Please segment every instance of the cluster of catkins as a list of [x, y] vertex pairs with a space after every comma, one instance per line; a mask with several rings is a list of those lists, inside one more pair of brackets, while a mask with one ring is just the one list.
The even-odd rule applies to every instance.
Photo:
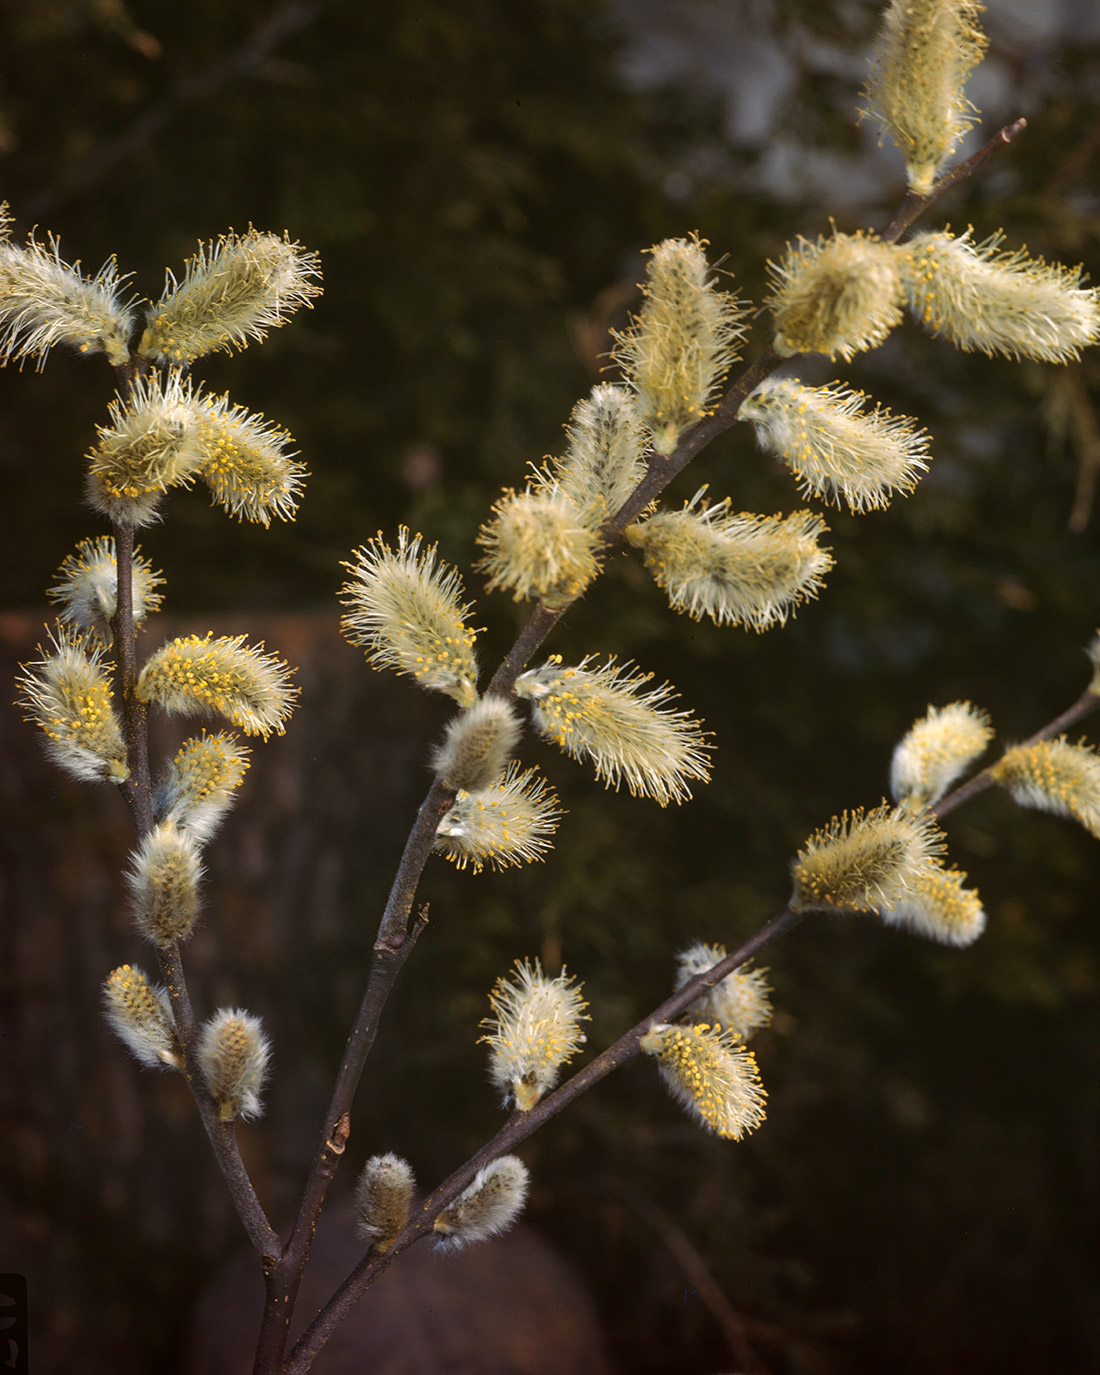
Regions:
[[[641, 310], [612, 350], [622, 381], [597, 385], [572, 411], [563, 454], [532, 470], [525, 489], [505, 491], [479, 535], [486, 582], [555, 616], [588, 589], [621, 533], [679, 612], [761, 631], [780, 624], [819, 589], [832, 563], [819, 514], [753, 515], [696, 494], [680, 509], [628, 508], [640, 484], [659, 475], [693, 426], [713, 412], [747, 329], [749, 306], [721, 288], [698, 236], [666, 240], [651, 249]], [[112, 261], [92, 279], [62, 261], [56, 241], [13, 244], [0, 221], [0, 356], [41, 361], [55, 343], [106, 355], [124, 379], [88, 461], [88, 497], [119, 533], [157, 520], [165, 491], [200, 480], [231, 514], [262, 523], [293, 515], [304, 475], [284, 432], [194, 385], [182, 368], [212, 350], [242, 347], [316, 294], [317, 260], [286, 239], [252, 230], [203, 247], [139, 322]], [[451, 697], [460, 708], [433, 754], [433, 771], [451, 803], [437, 829], [436, 850], [473, 872], [542, 858], [562, 812], [550, 784], [516, 761], [525, 704], [534, 729], [611, 785], [664, 804], [683, 802], [708, 775], [711, 744], [700, 722], [638, 666], [590, 655], [571, 665], [554, 655], [494, 692], [479, 693], [475, 637], [459, 573], [404, 527], [392, 544], [380, 534], [351, 556], [342, 629], [370, 660]], [[1100, 300], [1079, 273], [973, 237], [935, 230], [896, 244], [866, 231], [797, 242], [771, 270], [772, 349], [782, 360], [813, 353], [846, 360], [881, 343], [909, 312], [926, 329], [963, 349], [1061, 363], [1100, 338]], [[890, 779], [895, 803], [845, 814], [811, 837], [793, 864], [792, 910], [864, 911], [954, 946], [974, 941], [985, 923], [978, 897], [945, 862], [934, 806], [992, 737], [986, 714], [963, 702], [928, 711], [897, 747]], [[803, 495], [866, 512], [912, 490], [929, 463], [928, 436], [913, 420], [893, 415], [839, 381], [820, 387], [773, 374], [751, 391], [735, 415], [793, 472]], [[64, 564], [51, 594], [63, 609], [49, 649], [22, 674], [23, 701], [57, 762], [78, 778], [127, 784], [132, 763], [106, 657], [120, 603], [115, 539], [86, 540]], [[974, 0], [893, 0], [885, 14], [869, 90], [871, 110], [905, 155], [912, 191], [925, 195], [971, 118], [962, 83], [984, 49]], [[248, 757], [232, 734], [191, 738], [154, 785], [153, 824], [134, 854], [128, 876], [139, 929], [164, 952], [186, 938], [197, 917], [201, 851], [242, 779]], [[737, 1139], [763, 1121], [765, 1096], [747, 1039], [769, 1016], [762, 970], [730, 973], [677, 1024], [653, 1024], [641, 1039], [672, 1091], [706, 1129]], [[178, 1067], [191, 1049], [224, 1121], [258, 1112], [269, 1052], [257, 1018], [224, 1008], [203, 1027], [194, 1048], [180, 1046], [169, 995], [128, 964], [107, 979], [105, 999], [114, 1027], [142, 1062]], [[208, 636], [175, 639], [147, 658], [132, 686], [133, 698], [182, 714], [219, 714], [248, 734], [280, 732], [294, 700], [286, 666], [242, 641]], [[493, 990], [487, 1033], [492, 1077], [509, 1107], [530, 1112], [583, 1042], [584, 1004], [572, 980], [525, 961]], [[1100, 836], [1100, 756], [1065, 739], [1012, 748], [989, 772], [1019, 803], [1068, 814]], [[527, 1174], [516, 1158], [489, 1163], [434, 1225], [443, 1244], [458, 1245], [504, 1228], [522, 1206]], [[387, 1154], [367, 1162], [356, 1202], [364, 1237], [384, 1251], [405, 1227], [415, 1186], [407, 1163]], [[133, 623], [158, 608], [161, 579], [141, 557], [125, 560]], [[697, 944], [680, 956], [680, 986], [725, 956], [720, 946]]]
[[[4, 206], [0, 244], [0, 354], [4, 361], [36, 358], [40, 367], [53, 346], [64, 343], [86, 354], [103, 353], [119, 372], [119, 391], [88, 458], [86, 493], [90, 504], [110, 520], [117, 534], [84, 540], [64, 561], [48, 594], [61, 610], [40, 658], [20, 674], [21, 702], [44, 733], [51, 758], [75, 778], [133, 786], [134, 753], [115, 703], [116, 694], [183, 716], [220, 716], [247, 736], [281, 734], [297, 697], [288, 665], [240, 637], [195, 635], [174, 638], [149, 655], [131, 682], [122, 681], [108, 654], [161, 606], [163, 578], [132, 546], [133, 530], [156, 521], [167, 490], [204, 481], [214, 501], [235, 516], [264, 524], [294, 515], [305, 470], [292, 453], [290, 435], [221, 397], [208, 396], [183, 373], [194, 360], [212, 351], [244, 348], [317, 294], [318, 260], [288, 239], [250, 229], [201, 246], [178, 281], [170, 272], [161, 298], [138, 313], [112, 260], [93, 278], [62, 260], [58, 241], [12, 243]], [[126, 873], [137, 928], [163, 955], [188, 938], [199, 916], [202, 851], [228, 810], [248, 768], [249, 752], [235, 733], [205, 731], [186, 740], [150, 784], [151, 814]], [[238, 1008], [221, 1008], [200, 1027], [191, 1047], [182, 1045], [171, 997], [129, 963], [111, 972], [103, 987], [107, 1015], [119, 1035], [142, 1064], [183, 1069], [189, 1050], [223, 1121], [257, 1116], [271, 1052], [258, 1018]], [[128, 554], [120, 562], [115, 537], [126, 539]]]

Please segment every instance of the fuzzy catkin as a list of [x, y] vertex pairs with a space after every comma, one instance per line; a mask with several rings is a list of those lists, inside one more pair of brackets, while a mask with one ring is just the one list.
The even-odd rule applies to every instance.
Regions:
[[415, 1178], [407, 1161], [393, 1153], [372, 1156], [363, 1167], [356, 1185], [354, 1208], [358, 1233], [379, 1253], [386, 1252], [405, 1226], [415, 1190]]
[[811, 836], [791, 867], [795, 888], [789, 905], [795, 911], [842, 910], [876, 912], [904, 901], [929, 861], [939, 855], [944, 847], [943, 837], [933, 816], [899, 807], [892, 809], [885, 803], [867, 814], [861, 808], [833, 819], [828, 826]]
[[[57, 572], [58, 582], [47, 591], [48, 598], [61, 606], [60, 619], [77, 631], [94, 635], [105, 647], [110, 648], [113, 637], [110, 623], [116, 612], [118, 575], [115, 542], [111, 535], [79, 541], [74, 553], [67, 556]], [[160, 609], [163, 597], [154, 589], [164, 584], [164, 579], [135, 548], [131, 565], [132, 616], [135, 625], [140, 626], [147, 617]]]
[[963, 94], [966, 78], [982, 57], [989, 43], [976, 22], [984, 7], [978, 0], [891, 0], [885, 10], [873, 53], [871, 74], [866, 91], [871, 105], [868, 111], [904, 155], [910, 188], [923, 195], [931, 191], [938, 169], [954, 151], [960, 138], [976, 121], [977, 112]]
[[550, 837], [555, 833], [562, 811], [555, 791], [532, 767], [522, 772], [513, 760], [502, 779], [489, 787], [475, 792], [459, 791], [453, 805], [439, 822], [434, 848], [461, 869], [469, 868], [476, 875], [487, 866], [497, 870], [542, 860], [552, 845]]
[[690, 1026], [656, 1024], [641, 1038], [641, 1050], [657, 1059], [661, 1075], [672, 1096], [707, 1130], [723, 1138], [738, 1140], [755, 1130], [764, 1120], [766, 1096], [754, 1056], [735, 1033], [703, 1024]]
[[886, 508], [896, 493], [909, 494], [928, 467], [929, 434], [907, 417], [894, 415], [882, 405], [867, 410], [865, 394], [837, 383], [824, 387], [807, 387], [792, 379], [769, 378], [759, 385], [739, 408], [738, 419], [752, 423], [760, 446], [780, 457], [796, 477], [802, 496], [815, 496], [839, 506], [842, 501], [854, 512]]
[[583, 510], [556, 482], [522, 492], [509, 491], [494, 505], [492, 519], [482, 527], [476, 540], [487, 552], [477, 567], [488, 575], [487, 590], [502, 588], [512, 591], [514, 599], [537, 599], [550, 609], [561, 609], [581, 594], [599, 571], [598, 509]]
[[974, 243], [970, 231], [956, 238], [943, 231], [915, 235], [903, 248], [904, 280], [912, 316], [932, 334], [949, 340], [962, 350], [1061, 364], [1079, 357], [1082, 349], [1100, 341], [1100, 289], [1086, 287], [1082, 270], [1029, 257], [1024, 249], [1003, 251], [1000, 231], [980, 243]]
[[231, 231], [208, 244], [200, 243], [196, 254], [187, 261], [182, 282], [169, 271], [161, 300], [150, 307], [138, 352], [163, 364], [188, 364], [209, 352], [242, 349], [251, 341], [263, 339], [270, 328], [280, 327], [299, 306], [308, 305], [322, 290], [313, 279], [320, 278], [319, 258], [285, 237], [250, 229], [242, 235]]
[[126, 875], [138, 928], [153, 943], [163, 949], [190, 937], [199, 913], [199, 883], [203, 872], [198, 848], [192, 836], [168, 820], [156, 826], [149, 832], [133, 855]]
[[127, 278], [119, 276], [115, 259], [109, 259], [92, 279], [61, 259], [59, 240], [50, 235], [45, 246], [31, 234], [24, 249], [12, 243], [6, 233], [0, 237], [0, 363], [36, 358], [40, 371], [51, 348], [62, 344], [86, 355], [105, 353], [110, 364], [119, 366], [129, 359], [128, 341], [134, 326], [133, 312], [120, 296]]
[[711, 747], [699, 721], [688, 712], [669, 710], [666, 703], [677, 694], [668, 684], [645, 690], [652, 676], [613, 659], [598, 667], [590, 667], [591, 655], [575, 667], [563, 666], [558, 656], [553, 656], [541, 668], [524, 673], [516, 682], [516, 694], [531, 701], [533, 720], [540, 733], [575, 758], [592, 760], [597, 778], [616, 789], [624, 781], [633, 796], [649, 796], [663, 806], [689, 799], [691, 782], [709, 780], [708, 758]]
[[491, 787], [503, 774], [520, 735], [520, 723], [514, 708], [503, 698], [487, 695], [447, 724], [444, 742], [434, 750], [432, 762], [436, 775], [445, 786], [456, 791], [477, 792]]
[[222, 1008], [202, 1026], [196, 1048], [196, 1055], [207, 1087], [217, 1106], [222, 1121], [232, 1121], [238, 1117], [248, 1120], [262, 1115], [263, 1106], [259, 1095], [268, 1076], [271, 1055], [270, 1044], [262, 1029], [261, 1020], [241, 1009]]
[[113, 691], [110, 673], [114, 666], [104, 662], [102, 642], [79, 634], [62, 623], [50, 632], [51, 645], [38, 661], [22, 666], [16, 681], [21, 691], [18, 702], [46, 736], [46, 752], [58, 766], [77, 780], [92, 782], [125, 782], [130, 773], [125, 742], [112, 702]]
[[799, 353], [819, 353], [849, 361], [855, 354], [879, 346], [902, 320], [902, 292], [901, 261], [894, 247], [865, 232], [853, 234], [838, 233], [812, 241], [799, 238], [780, 263], [768, 263], [773, 286], [767, 303], [775, 323], [774, 349], [783, 358]]
[[614, 357], [637, 396], [638, 412], [649, 431], [655, 452], [667, 454], [675, 449], [684, 431], [708, 414], [745, 331], [743, 305], [729, 293], [718, 290], [705, 256], [705, 241], [696, 236], [689, 239], [668, 239], [652, 248], [643, 290], [644, 306], [628, 332], [615, 335]]
[[697, 620], [707, 615], [716, 625], [741, 625], [759, 632], [785, 622], [802, 602], [817, 595], [834, 560], [817, 539], [827, 529], [819, 516], [804, 510], [785, 517], [766, 517], [730, 511], [728, 499], [711, 507], [702, 501], [703, 488], [678, 512], [660, 512], [627, 528], [625, 538], [641, 550], [647, 568], [667, 594], [671, 607]]
[[467, 1189], [435, 1219], [434, 1228], [437, 1235], [436, 1249], [452, 1251], [499, 1234], [512, 1226], [522, 1209], [528, 1189], [528, 1171], [516, 1156], [502, 1156], [479, 1171]]
[[395, 548], [390, 547], [381, 534], [354, 552], [353, 561], [342, 564], [352, 574], [341, 590], [341, 601], [347, 609], [341, 620], [341, 631], [351, 644], [362, 646], [371, 665], [414, 677], [423, 687], [447, 694], [465, 708], [477, 701], [477, 665], [474, 647], [477, 631], [465, 623], [472, 606], [463, 603], [462, 577], [452, 566], [437, 562], [437, 545], [421, 549], [422, 537], [401, 526]]
[[516, 961], [513, 977], [498, 979], [488, 998], [494, 1015], [481, 1023], [487, 1033], [479, 1039], [490, 1046], [490, 1078], [502, 1096], [504, 1107], [511, 1105], [528, 1112], [557, 1081], [560, 1070], [576, 1054], [586, 1039], [579, 1025], [588, 1019], [579, 986], [564, 970], [554, 979], [544, 975], [539, 961]]
[[218, 713], [250, 735], [283, 734], [299, 690], [290, 684], [291, 668], [281, 660], [244, 643], [244, 636], [214, 638], [210, 632], [205, 636], [192, 635], [171, 640], [147, 659], [133, 691], [140, 701], [154, 701], [168, 711], [188, 716]]

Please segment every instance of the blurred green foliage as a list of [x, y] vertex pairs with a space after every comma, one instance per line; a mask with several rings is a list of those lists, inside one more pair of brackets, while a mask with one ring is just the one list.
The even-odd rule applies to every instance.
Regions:
[[[1, 189], [25, 227], [35, 218], [92, 267], [112, 251], [146, 294], [204, 238], [247, 223], [290, 234], [323, 256], [326, 293], [314, 310], [239, 358], [204, 361], [202, 379], [291, 429], [313, 474], [297, 524], [268, 531], [232, 527], [196, 493], [172, 497], [168, 521], [143, 538], [177, 611], [330, 606], [348, 549], [405, 519], [468, 568], [476, 530], [497, 490], [561, 443], [560, 425], [600, 370], [608, 325], [623, 323], [648, 243], [698, 228], [744, 295], [762, 300], [766, 261], [794, 234], [885, 223], [901, 192], [899, 167], [854, 122], [859, 53], [874, 27], [875, 5], [728, 5], [756, 42], [776, 44], [792, 83], [759, 138], [731, 141], [719, 92], [683, 81], [631, 88], [619, 73], [624, 43], [653, 17], [648, 4], [552, 0], [299, 5], [9, 0], [0, 90]], [[636, 1065], [530, 1142], [535, 1218], [586, 1271], [624, 1371], [712, 1371], [730, 1363], [717, 1332], [656, 1240], [605, 1181], [627, 1182], [662, 1204], [701, 1250], [774, 1371], [1074, 1372], [1100, 1361], [1095, 1268], [1097, 1089], [1096, 843], [1070, 826], [987, 797], [950, 819], [952, 853], [987, 899], [990, 931], [970, 952], [946, 952], [865, 922], [815, 920], [768, 956], [780, 1015], [758, 1049], [772, 1104], [766, 1127], [740, 1147], [703, 1138]], [[499, 1121], [473, 1040], [491, 982], [519, 954], [561, 955], [586, 982], [598, 1047], [666, 994], [675, 951], [694, 938], [735, 944], [785, 902], [788, 858], [834, 812], [882, 797], [892, 744], [927, 704], [967, 698], [990, 710], [1002, 741], [1025, 736], [1075, 699], [1086, 681], [1081, 648], [1098, 624], [1096, 357], [1062, 370], [961, 355], [909, 327], [848, 369], [804, 369], [811, 382], [842, 376], [933, 431], [934, 467], [909, 500], [862, 518], [826, 511], [838, 564], [822, 597], [785, 629], [758, 637], [675, 618], [638, 563], [622, 556], [561, 629], [557, 652], [615, 651], [674, 681], [718, 738], [715, 781], [678, 811], [606, 794], [556, 754], [531, 746], [569, 808], [557, 851], [543, 869], [475, 878], [435, 865], [423, 889], [439, 914], [406, 974], [369, 1072], [369, 1098], [389, 1105], [391, 1136], [370, 1145], [409, 1153], [425, 1183], [483, 1141]], [[1097, 50], [1070, 32], [1030, 45], [991, 8], [993, 126], [1026, 112], [1029, 132], [936, 211], [1066, 262], [1095, 254], [1100, 217], [1093, 164], [1100, 126]], [[48, 576], [93, 524], [77, 506], [83, 459], [110, 385], [104, 365], [56, 355], [42, 375], [1, 376], [0, 443], [16, 604], [38, 606]], [[748, 511], [793, 510], [794, 483], [737, 431], [715, 443], [669, 493], [675, 503], [704, 481]], [[314, 952], [312, 1034], [333, 1058], [357, 996], [328, 997], [322, 965], [363, 961], [371, 934], [361, 922]], [[221, 65], [282, 12], [303, 22], [253, 64]], [[480, 600], [489, 653], [505, 650], [522, 612], [501, 598]], [[389, 876], [362, 865], [348, 909], [378, 910]], [[292, 1009], [275, 1034], [285, 1064], [301, 1028]], [[358, 824], [369, 828], [389, 799], [363, 796]], [[880, 169], [874, 192], [851, 168]], [[840, 200], [821, 199], [823, 166]]]

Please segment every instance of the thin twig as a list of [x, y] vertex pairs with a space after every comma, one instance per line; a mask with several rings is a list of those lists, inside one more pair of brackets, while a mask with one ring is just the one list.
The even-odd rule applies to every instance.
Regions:
[[883, 242], [896, 243], [915, 220], [948, 190], [969, 177], [993, 154], [1013, 141], [1028, 126], [1025, 118], [1019, 118], [1001, 129], [976, 152], [938, 180], [928, 193], [922, 194], [910, 190], [906, 194], [895, 216], [880, 236]]
[[[325, 1125], [289, 1238], [276, 1263], [265, 1268], [266, 1299], [254, 1366], [256, 1375], [279, 1369], [292, 1315], [318, 1218], [350, 1133], [350, 1109], [362, 1070], [375, 1038], [383, 1008], [397, 976], [429, 921], [425, 904], [413, 926], [392, 944], [383, 944], [380, 936], [373, 950], [367, 985], [347, 1043], [324, 1121]], [[387, 911], [399, 912], [406, 894], [412, 895], [406, 876], [419, 861], [418, 876], [425, 859], [420, 853], [426, 836], [429, 850], [440, 818], [453, 802], [453, 794], [437, 784], [424, 803], [411, 833]]]
[[[1057, 736], [1100, 708], [1100, 696], [1089, 689], [1069, 708], [1021, 744], [1032, 745]], [[933, 809], [938, 816], [944, 816], [982, 792], [997, 785], [992, 773], [995, 765], [991, 765], [946, 795]]]

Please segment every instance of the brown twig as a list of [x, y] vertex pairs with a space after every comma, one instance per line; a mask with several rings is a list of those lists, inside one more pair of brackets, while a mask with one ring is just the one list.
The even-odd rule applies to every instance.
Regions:
[[[1090, 689], [1085, 691], [1078, 700], [1057, 717], [1026, 740], [1022, 744], [1031, 745], [1057, 736], [1082, 720], [1100, 707], [1100, 696]], [[997, 785], [991, 770], [996, 766], [989, 766], [946, 795], [933, 809], [938, 816], [946, 815], [978, 794]]]
[[993, 154], [1013, 141], [1026, 127], [1027, 119], [1019, 118], [1001, 129], [976, 152], [939, 179], [928, 193], [922, 194], [909, 190], [906, 194], [893, 219], [880, 236], [883, 242], [896, 243], [917, 218], [948, 190], [971, 176]]

